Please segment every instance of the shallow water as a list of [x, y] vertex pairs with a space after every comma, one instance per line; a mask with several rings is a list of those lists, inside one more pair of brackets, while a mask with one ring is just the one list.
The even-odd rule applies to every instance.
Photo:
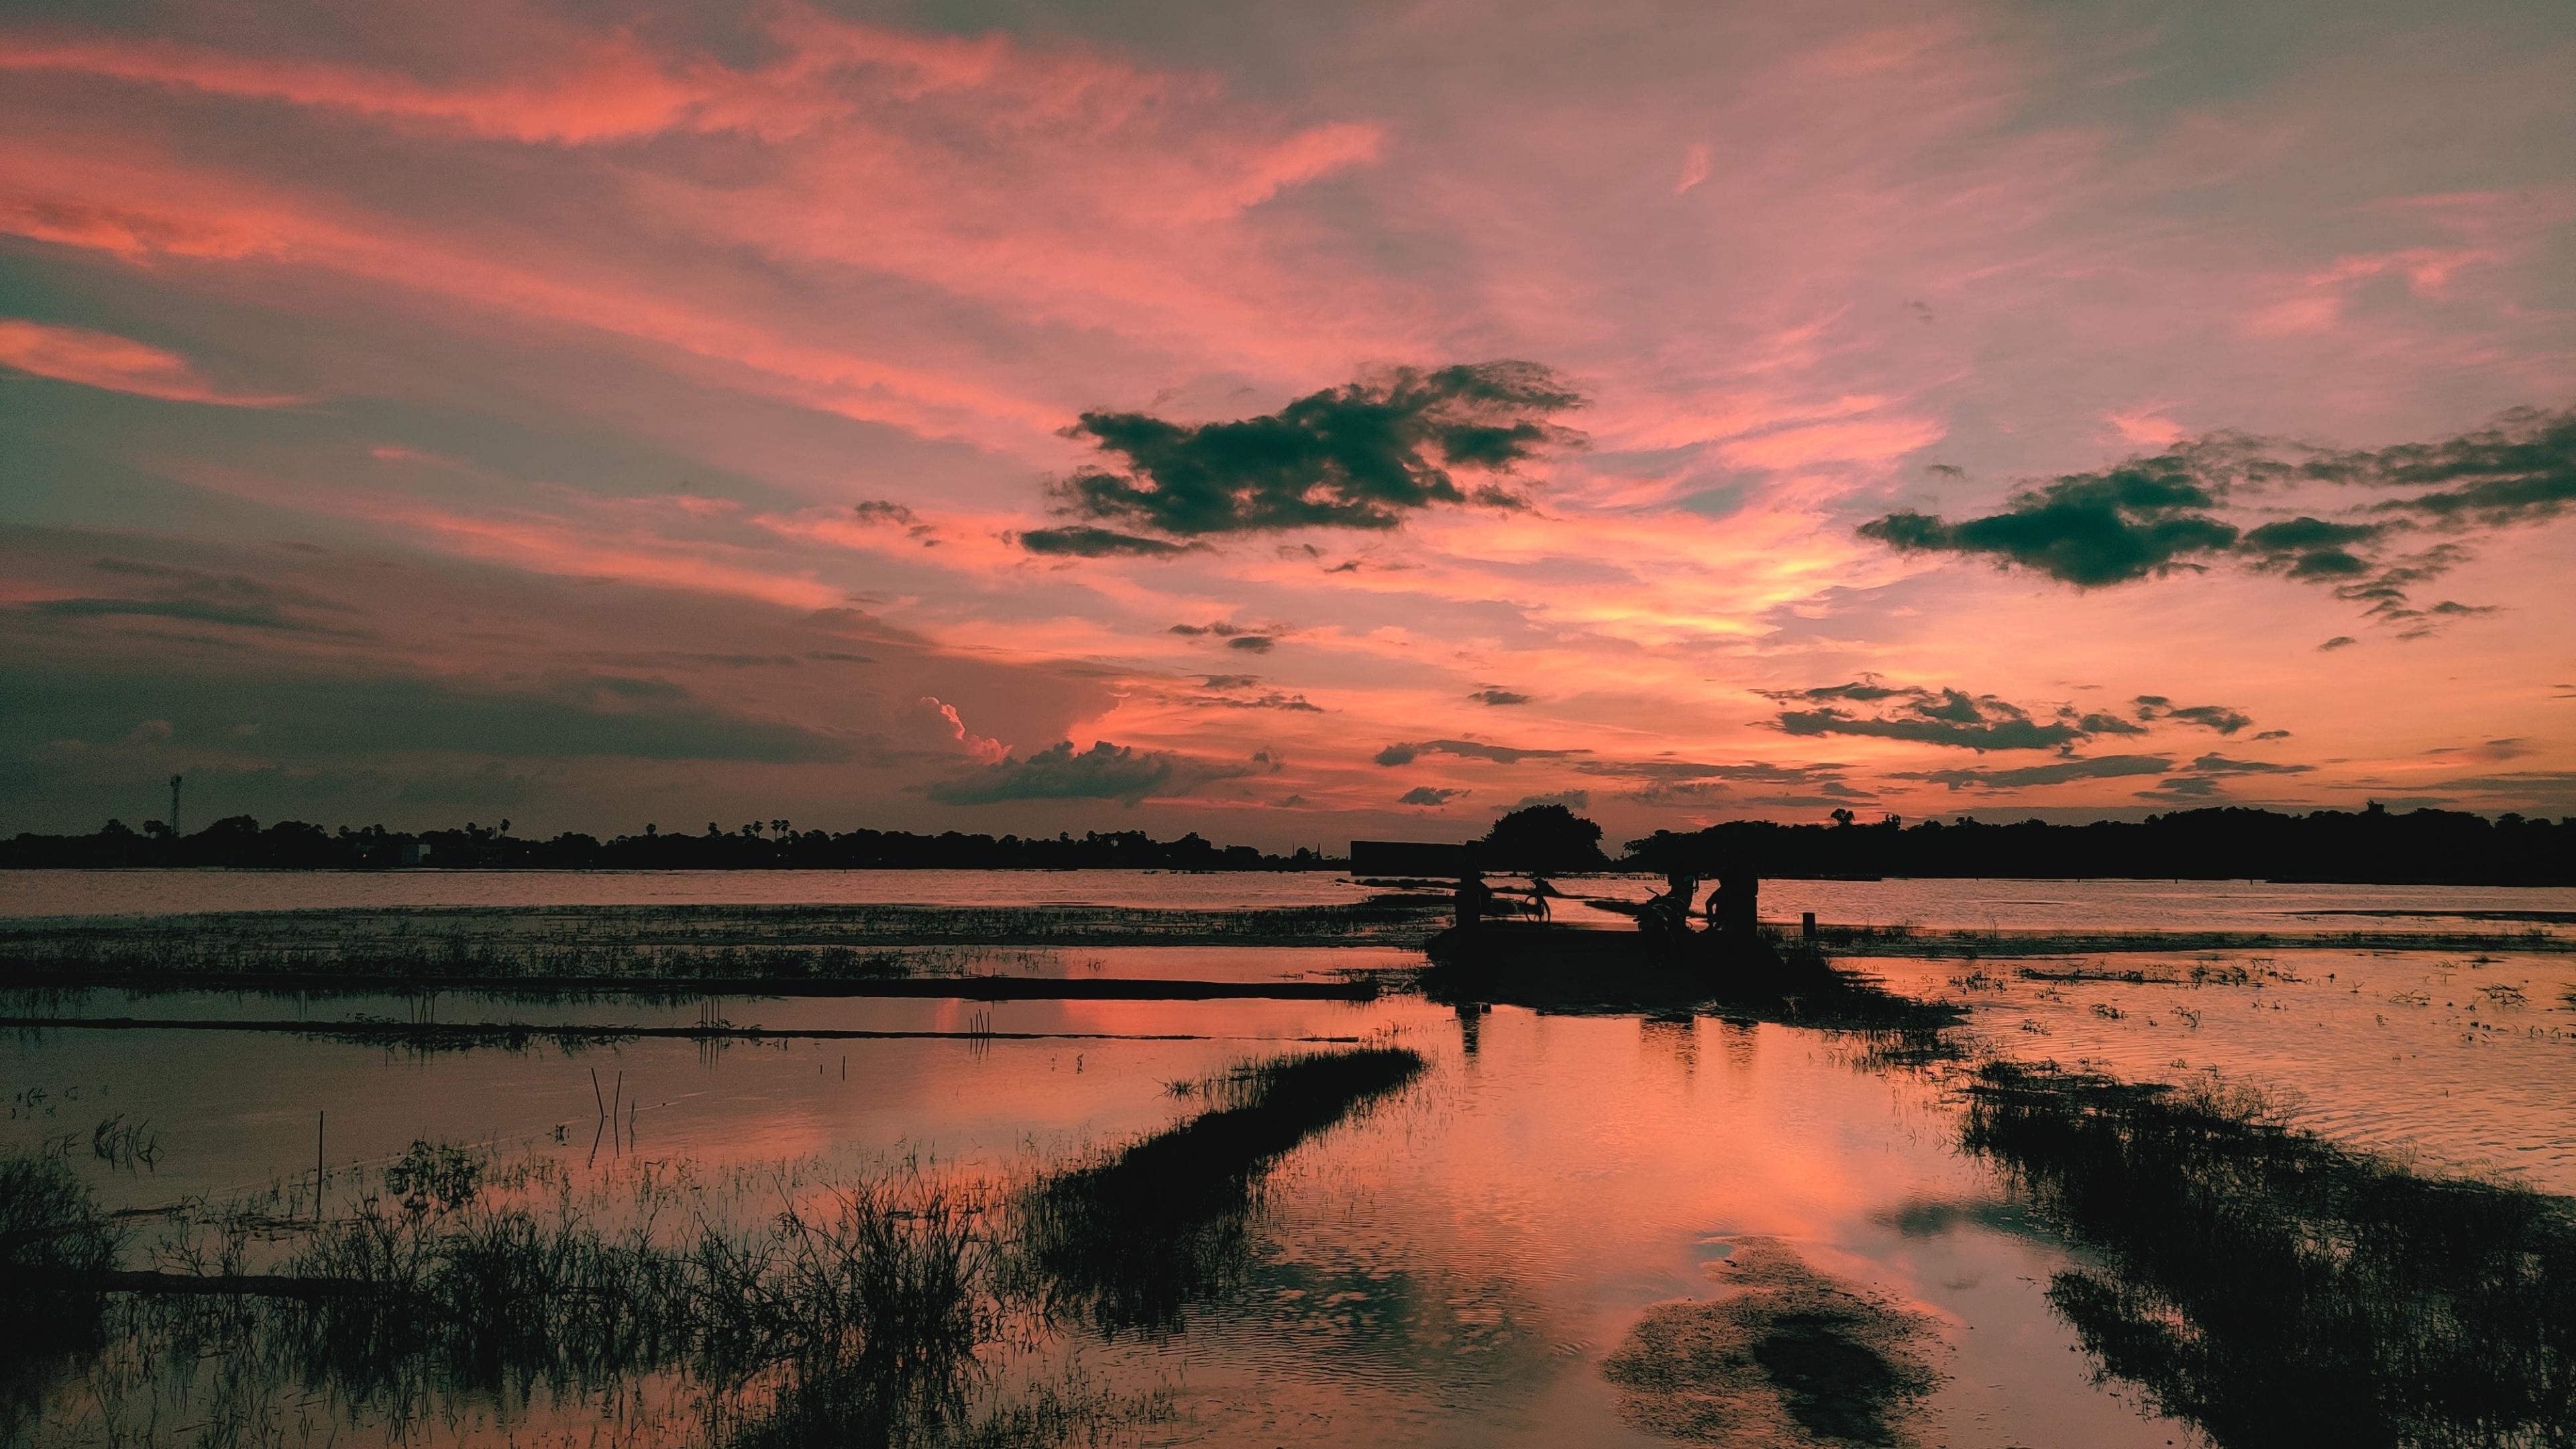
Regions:
[[[1832, 1038], [1785, 1028], [1496, 1011], [1464, 1019], [1408, 996], [1374, 1003], [762, 1003], [765, 1023], [962, 1024], [989, 1009], [994, 1029], [1207, 1033], [1206, 1041], [883, 1041], [717, 1046], [661, 1041], [577, 1052], [459, 1053], [425, 1058], [302, 1038], [65, 1031], [14, 1042], [0, 1059], [11, 1084], [50, 1084], [51, 1113], [1, 1124], [17, 1143], [116, 1111], [150, 1119], [166, 1147], [155, 1171], [83, 1167], [112, 1204], [143, 1205], [311, 1176], [319, 1111], [332, 1173], [391, 1160], [416, 1136], [561, 1155], [579, 1164], [636, 1153], [721, 1165], [853, 1151], [916, 1151], [979, 1172], [1159, 1128], [1191, 1110], [1163, 1086], [1278, 1050], [1294, 1035], [1365, 1035], [1415, 1046], [1434, 1068], [1400, 1101], [1303, 1147], [1273, 1179], [1254, 1272], [1172, 1338], [1123, 1338], [1086, 1349], [1093, 1370], [1173, 1390], [1181, 1419], [1151, 1429], [1149, 1441], [1474, 1444], [1658, 1443], [1623, 1426], [1601, 1366], [1646, 1304], [1710, 1292], [1707, 1270], [1739, 1237], [1779, 1237], [1815, 1264], [1936, 1316], [1949, 1379], [1928, 1406], [1931, 1442], [2160, 1444], [2178, 1436], [2095, 1388], [2039, 1290], [2066, 1250], [1943, 1208], [1996, 1200], [1991, 1174], [1957, 1154], [1933, 1083], [1859, 1070]], [[598, 1142], [592, 1071], [636, 1112]]]
[[[691, 1027], [920, 1033], [872, 1040], [673, 1040], [427, 1053], [298, 1034], [62, 1028], [23, 1031], [0, 1043], [1, 1145], [38, 1148], [55, 1139], [108, 1206], [140, 1208], [311, 1182], [317, 1162], [342, 1194], [423, 1138], [551, 1157], [591, 1176], [646, 1159], [715, 1168], [912, 1154], [993, 1180], [1161, 1129], [1198, 1109], [1169, 1087], [1325, 1041], [1392, 1041], [1423, 1052], [1431, 1070], [1400, 1098], [1300, 1146], [1270, 1179], [1250, 1273], [1167, 1335], [1076, 1333], [1064, 1349], [1116, 1387], [1168, 1392], [1178, 1417], [1136, 1430], [1142, 1443], [1651, 1444], [1603, 1370], [1650, 1304], [1713, 1294], [1712, 1265], [1757, 1238], [1937, 1324], [1942, 1382], [1912, 1429], [1924, 1444], [2198, 1444], [2190, 1427], [2143, 1415], [2116, 1382], [2103, 1387], [2044, 1290], [2083, 1255], [2021, 1212], [1991, 1166], [1958, 1150], [1956, 1103], [1939, 1074], [1874, 1068], [1850, 1038], [1711, 1018], [1458, 1013], [1397, 991], [1374, 1000], [1008, 1001], [603, 996], [592, 1000], [96, 991], [0, 994], [9, 1014], [206, 1020]], [[2576, 1196], [2576, 955], [2298, 949], [2005, 960], [1883, 958], [1858, 962], [1904, 991], [1964, 1001], [1979, 1050], [2154, 1080], [2212, 1070], [2279, 1094], [2304, 1126], [2441, 1170], [2500, 1174]], [[746, 872], [725, 876], [412, 872], [367, 876], [110, 871], [11, 875], [0, 912], [24, 915], [320, 905], [476, 904], [601, 903], [721, 903], [956, 900], [1190, 906], [1354, 900], [1376, 890], [1333, 876]], [[1768, 882], [1765, 914], [1943, 929], [2452, 930], [2457, 917], [2359, 918], [2297, 912], [2569, 909], [2576, 892], [2083, 882]], [[1117, 946], [990, 951], [968, 968], [1020, 976], [1272, 982], [1407, 970], [1419, 955], [1380, 947]], [[90, 1154], [90, 1128], [112, 1115], [147, 1124], [161, 1150], [151, 1167], [115, 1168]], [[433, 1438], [526, 1439], [548, 1412], [475, 1403]], [[1648, 881], [1566, 881], [1567, 889], [1633, 898]], [[2146, 981], [2049, 979], [2072, 972], [2138, 972]]]
[[[2274, 1095], [2297, 1123], [2342, 1143], [2391, 1152], [2439, 1171], [2499, 1175], [2556, 1194], [2576, 1192], [2576, 956], [2520, 953], [2483, 958], [2452, 953], [2300, 950], [2162, 955], [2153, 953], [1971, 964], [1955, 960], [1880, 959], [1861, 963], [1907, 994], [1945, 996], [1970, 1006], [1973, 1026], [2002, 1054], [2141, 1081], [2179, 1081], [2208, 1070]], [[2033, 979], [2073, 972], [2139, 973], [2149, 981]]]
[[[1079, 904], [1174, 908], [1242, 908], [1355, 902], [1378, 892], [1341, 873], [1115, 871], [804, 871], [598, 872], [500, 871], [275, 872], [215, 870], [0, 871], [0, 917], [158, 915], [221, 911], [457, 906], [914, 904], [956, 906]], [[1791, 922], [1811, 910], [1824, 922], [1953, 930], [2080, 931], [2167, 929], [2266, 931], [2521, 930], [2531, 923], [2463, 922], [2456, 914], [2357, 916], [2324, 912], [2554, 911], [2576, 920], [2576, 888], [2302, 885], [2247, 882], [1952, 880], [1770, 881], [1761, 888], [1763, 918]], [[1659, 883], [1645, 876], [1561, 877], [1556, 884], [1569, 895], [1640, 900]], [[1557, 904], [1560, 918], [1607, 922], [1623, 919], [1570, 900]]]

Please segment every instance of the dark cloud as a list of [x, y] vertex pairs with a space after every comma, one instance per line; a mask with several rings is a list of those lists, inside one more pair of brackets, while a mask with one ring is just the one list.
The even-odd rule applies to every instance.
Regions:
[[926, 547], [936, 547], [940, 541], [933, 526], [921, 520], [910, 506], [888, 500], [862, 500], [852, 505], [852, 516], [860, 525], [902, 528], [908, 538], [922, 543]]
[[1297, 712], [1322, 712], [1321, 708], [1309, 702], [1303, 695], [1259, 688], [1260, 678], [1249, 675], [1205, 675], [1204, 694], [1193, 697], [1191, 702], [1200, 706], [1239, 709], [1270, 709]]
[[2576, 812], [2576, 771], [2523, 771], [2461, 777], [2430, 782], [2430, 787], [2487, 796], [2494, 806], [2565, 815]]
[[1468, 699], [1491, 706], [1516, 706], [1531, 703], [1532, 695], [1495, 687], [1489, 687], [1468, 694]]
[[2240, 545], [2256, 568], [2280, 572], [2300, 580], [2344, 580], [2371, 573], [2373, 565], [2350, 550], [2352, 546], [2374, 544], [2386, 536], [2391, 527], [2383, 523], [2344, 523], [2304, 516], [2260, 525], [2247, 531]]
[[[1798, 806], [1821, 800], [1837, 804], [1868, 800], [1872, 796], [1841, 778], [1845, 766], [1831, 762], [1796, 766], [1757, 762], [1724, 764], [1659, 757], [1647, 760], [1581, 760], [1572, 767], [1582, 774], [1642, 782], [1623, 793], [1623, 798], [1648, 806], [1687, 807], [1726, 803], [1737, 806], [1777, 805]], [[1746, 786], [1786, 786], [1806, 790], [1808, 794], [1739, 795], [1737, 789]]]
[[861, 500], [852, 506], [853, 516], [860, 522], [874, 524], [878, 523], [911, 526], [919, 522], [917, 515], [908, 505], [886, 500]]
[[2057, 784], [2083, 779], [2114, 778], [2166, 773], [2174, 768], [2168, 757], [2146, 755], [2117, 755], [2063, 760], [2046, 765], [1994, 770], [1969, 768], [1893, 773], [1891, 778], [1938, 783], [1952, 790], [1967, 788], [1983, 790], [2008, 789]]
[[1424, 755], [1444, 754], [1460, 758], [1512, 764], [1532, 759], [1564, 759], [1588, 754], [1589, 750], [1517, 748], [1472, 741], [1443, 739], [1419, 742], [1390, 744], [1373, 757], [1378, 765], [1392, 767], [1407, 764]]
[[1285, 629], [1275, 626], [1256, 628], [1221, 621], [1204, 625], [1178, 624], [1170, 626], [1168, 632], [1187, 637], [1206, 637], [1224, 640], [1226, 648], [1247, 653], [1266, 654], [1276, 647], [1277, 640], [1285, 634]]
[[2214, 777], [2193, 775], [2176, 775], [2159, 780], [2147, 790], [2136, 792], [2136, 798], [2150, 800], [2203, 799], [2223, 795], [2223, 783]]
[[2292, 732], [2284, 729], [2272, 729], [2259, 732], [2252, 737], [2257, 742], [2268, 741], [2289, 738]]
[[2176, 706], [2165, 696], [2141, 695], [2133, 700], [2137, 719], [2144, 721], [2170, 720], [2212, 730], [2223, 735], [2232, 735], [2254, 723], [2250, 716], [2232, 708], [2214, 705]]
[[1586, 760], [1577, 762], [1572, 768], [1584, 774], [1640, 778], [1662, 782], [1713, 780], [1740, 783], [1779, 784], [1808, 784], [1818, 779], [1836, 776], [1846, 767], [1836, 763], [1792, 766], [1760, 762], [1721, 764], [1658, 757], [1644, 761]]
[[337, 639], [366, 639], [374, 635], [349, 623], [354, 607], [309, 590], [239, 574], [224, 574], [116, 557], [103, 557], [88, 565], [91, 570], [131, 582], [118, 587], [134, 591], [128, 594], [61, 597], [31, 601], [15, 607], [23, 613], [52, 619], [71, 620], [127, 618], [153, 619]]
[[[2576, 507], [2576, 406], [2555, 413], [2525, 408], [2503, 414], [2488, 428], [2433, 442], [2348, 452], [2221, 432], [2097, 472], [2065, 475], [2012, 493], [1998, 513], [1958, 521], [1905, 509], [1862, 523], [1859, 533], [1903, 552], [1945, 552], [1987, 558], [2001, 566], [2030, 568], [2079, 587], [2103, 587], [2233, 561], [2255, 570], [2323, 584], [2377, 616], [2409, 623], [2415, 638], [2457, 615], [2415, 609], [2410, 591], [2470, 557], [2464, 544], [2443, 542], [2421, 552], [2393, 558], [2388, 549], [2407, 534], [2457, 534], [2553, 519]], [[2344, 519], [2306, 515], [2249, 524], [2227, 515], [2231, 505], [2303, 484], [2407, 491], [2404, 496], [2360, 504]]]
[[1999, 563], [2032, 568], [2081, 587], [2100, 587], [2169, 573], [2236, 546], [2241, 530], [2208, 512], [2218, 500], [2174, 459], [2141, 459], [2105, 473], [2067, 476], [2011, 495], [2005, 512], [1955, 522], [1907, 509], [1861, 524], [1859, 533], [1903, 552], [1952, 552], [1989, 557]]
[[2298, 774], [2314, 772], [2315, 766], [2306, 764], [2290, 764], [2232, 759], [2212, 753], [2197, 758], [2186, 768], [2192, 773], [2206, 775], [2281, 774]]
[[[2024, 709], [1991, 695], [1973, 696], [1955, 688], [1894, 687], [1867, 678], [1855, 683], [1798, 690], [1765, 690], [1756, 692], [1782, 704], [1814, 704], [1814, 709], [1782, 709], [1775, 726], [1788, 734], [1802, 736], [1837, 735], [1884, 738], [1978, 750], [2066, 748], [2091, 736], [2081, 717], [2062, 717], [2042, 722]], [[1867, 701], [1871, 712], [1857, 714], [1839, 701]]]
[[548, 675], [533, 687], [491, 688], [417, 676], [330, 674], [233, 675], [214, 680], [175, 676], [132, 677], [58, 666], [0, 668], [0, 697], [44, 701], [47, 732], [55, 738], [108, 742], [126, 736], [138, 719], [168, 720], [179, 743], [200, 746], [239, 739], [238, 725], [254, 722], [260, 751], [299, 760], [345, 759], [391, 752], [432, 751], [534, 759], [604, 757], [785, 763], [847, 762], [870, 754], [870, 741], [737, 714], [706, 703], [670, 681], [567, 671]]
[[1016, 535], [1018, 543], [1029, 552], [1042, 555], [1094, 558], [1118, 556], [1170, 557], [1187, 551], [1190, 546], [1091, 526], [1030, 529]]
[[230, 605], [218, 602], [180, 599], [159, 600], [99, 597], [72, 597], [41, 600], [19, 606], [25, 612], [54, 618], [75, 619], [124, 617], [161, 618], [195, 623], [293, 633], [314, 633], [350, 637], [354, 631], [332, 628], [290, 616], [272, 607], [255, 604]]
[[1526, 500], [1497, 481], [1462, 488], [1452, 471], [1501, 477], [1548, 447], [1574, 445], [1580, 436], [1551, 420], [1584, 402], [1566, 380], [1535, 364], [1504, 361], [1430, 369], [1401, 368], [1296, 399], [1274, 414], [1218, 423], [1180, 424], [1143, 413], [1085, 412], [1065, 435], [1090, 441], [1121, 466], [1084, 468], [1050, 486], [1061, 513], [1144, 532], [1128, 534], [1090, 526], [1023, 532], [1023, 546], [1049, 553], [1175, 553], [1179, 540], [1310, 527], [1380, 530], [1396, 527], [1407, 514], [1439, 504], [1518, 508]]
[[1131, 806], [1148, 799], [1185, 795], [1209, 782], [1253, 773], [1249, 768], [1162, 751], [1141, 750], [1103, 740], [1078, 753], [1069, 742], [1060, 742], [1024, 759], [1007, 760], [928, 787], [929, 798], [950, 805], [980, 805], [1029, 800], [1115, 800]]
[[2321, 454], [2306, 465], [2311, 475], [2374, 486], [2429, 490], [2378, 504], [2378, 511], [2417, 515], [2449, 525], [2475, 524], [2492, 527], [2555, 517], [2576, 503], [2576, 406], [2554, 413], [2524, 407], [2503, 414], [2487, 429], [2432, 443], [2400, 445], [2383, 450]]
[[1464, 789], [1424, 786], [1418, 786], [1408, 790], [1398, 798], [1397, 804], [1433, 807], [1443, 806], [1451, 800], [1471, 793]]
[[2330, 652], [2350, 647], [2359, 642], [2354, 636], [2339, 635], [2326, 640], [2317, 647], [2320, 652]]

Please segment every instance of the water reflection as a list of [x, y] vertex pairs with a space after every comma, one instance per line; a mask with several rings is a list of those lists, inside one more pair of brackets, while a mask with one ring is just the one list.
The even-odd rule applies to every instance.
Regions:
[[[1948, 1445], [2189, 1443], [2189, 1423], [2140, 1412], [2139, 1393], [2255, 1444], [2203, 1355], [2179, 1372], [2156, 1356], [2147, 1326], [2258, 1323], [2256, 1294], [2290, 1291], [2258, 1270], [2276, 1239], [2235, 1250], [2229, 1295], [2176, 1277], [2157, 1213], [2097, 1224], [1993, 1133], [1959, 1151], [1960, 1112], [1937, 1075], [1868, 1040], [1685, 1013], [1574, 1016], [1392, 996], [1369, 1002], [727, 1002], [724, 1011], [771, 1024], [965, 1027], [983, 1009], [995, 1026], [1098, 1031], [1107, 1039], [626, 1044], [573, 1056], [477, 1053], [420, 1060], [338, 1042], [114, 1033], [23, 1038], [0, 1047], [23, 1116], [0, 1124], [0, 1140], [24, 1147], [117, 1113], [154, 1122], [166, 1152], [152, 1168], [70, 1163], [110, 1207], [154, 1206], [310, 1177], [314, 1106], [331, 1108], [330, 1182], [345, 1185], [400, 1160], [414, 1138], [487, 1143], [584, 1191], [640, 1170], [761, 1175], [783, 1162], [916, 1157], [973, 1201], [999, 1203], [1069, 1165], [1095, 1171], [1087, 1197], [1108, 1237], [1040, 1236], [1034, 1260], [1073, 1320], [1029, 1331], [1015, 1379], [982, 1393], [962, 1420], [1080, 1427], [1155, 1400], [1155, 1439], [1338, 1444], [1652, 1443], [1676, 1425], [1633, 1402], [1646, 1376], [1613, 1368], [1647, 1323], [1687, 1362], [1732, 1353], [1762, 1369], [1780, 1422], [1865, 1438], [1874, 1423]], [[1353, 1119], [1329, 1109], [1213, 1148], [1188, 1126], [1230, 1102], [1171, 1091], [1325, 1033], [1385, 1041], [1428, 1059], [1417, 1083]], [[732, 1420], [726, 1434], [865, 1422], [835, 1357], [816, 1351], [762, 1383], [783, 1416]], [[531, 1397], [503, 1417], [488, 1408], [494, 1382], [449, 1375], [425, 1387], [452, 1439], [532, 1437], [531, 1423], [586, 1423], [602, 1406]], [[2338, 1199], [2293, 1219], [2326, 1242], [2379, 1234], [2417, 1264], [2416, 1300], [2445, 1283], [2439, 1238], [2409, 1237]], [[1854, 1421], [1798, 1397], [1799, 1363], [1845, 1362], [1857, 1334], [1887, 1389]], [[596, 1064], [636, 1110], [597, 1166], [585, 1163]], [[1745, 1270], [1717, 1269], [1757, 1243], [1776, 1255], [1766, 1318], [1720, 1308], [1745, 1296]], [[339, 1402], [357, 1443], [385, 1436], [381, 1404]], [[634, 1442], [692, 1441], [705, 1423], [633, 1421]], [[1126, 1176], [1133, 1151], [1160, 1141], [1174, 1167]], [[2483, 1342], [2519, 1345], [2494, 1296]], [[1918, 1395], [1909, 1363], [1938, 1362], [1949, 1377]], [[2428, 1443], [2446, 1421], [2437, 1402], [2409, 1421]], [[485, 1004], [453, 997], [440, 1010], [451, 1021]], [[77, 1442], [57, 1416], [40, 1438]], [[1723, 1397], [1694, 1369], [1700, 1403]], [[632, 1009], [696, 1013], [694, 1001]]]
[[2108, 1374], [2144, 1386], [2154, 1402], [2229, 1445], [2565, 1443], [2576, 1428], [2576, 1219], [2567, 1202], [2493, 1184], [2427, 1179], [2284, 1127], [2254, 1093], [2132, 1086], [2095, 1076], [1992, 1065], [1972, 1088], [1963, 1142], [2004, 1166], [2018, 1194], [2101, 1257], [2053, 1275], [2048, 1295]]

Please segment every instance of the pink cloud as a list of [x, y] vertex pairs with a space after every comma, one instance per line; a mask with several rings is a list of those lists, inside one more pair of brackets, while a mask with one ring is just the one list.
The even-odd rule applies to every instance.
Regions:
[[2162, 449], [2188, 435], [2188, 430], [2163, 415], [2164, 407], [2158, 404], [2122, 411], [2106, 412], [2104, 418], [2123, 441], [2134, 446]]
[[1712, 160], [1710, 147], [1705, 142], [1694, 142], [1685, 148], [1683, 160], [1673, 191], [1675, 195], [1686, 193], [1706, 181], [1710, 173]]
[[628, 36], [560, 38], [543, 52], [551, 73], [452, 87], [430, 86], [400, 74], [284, 58], [252, 58], [158, 40], [0, 37], [0, 71], [59, 71], [118, 81], [186, 89], [209, 94], [345, 110], [381, 119], [431, 123], [468, 133], [524, 141], [591, 142], [653, 134], [671, 126], [709, 98], [709, 86], [670, 74]]
[[924, 696], [918, 702], [920, 706], [935, 712], [948, 728], [949, 736], [959, 743], [969, 757], [982, 764], [999, 764], [1010, 757], [1013, 748], [1008, 744], [976, 734], [967, 727], [956, 707], [931, 696]]
[[2279, 337], [2331, 329], [2340, 318], [2343, 306], [2342, 298], [2328, 293], [2285, 299], [2262, 308], [2247, 317], [2242, 325], [2245, 332], [2257, 337]]
[[173, 401], [256, 408], [284, 407], [299, 401], [292, 396], [239, 394], [227, 391], [204, 379], [186, 357], [105, 332], [0, 318], [0, 364], [42, 376], [98, 388]]
[[1937, 420], [1916, 416], [1894, 416], [1807, 425], [1737, 439], [1721, 446], [1718, 456], [1735, 465], [1781, 469], [1834, 461], [1875, 462], [1897, 457], [1942, 440], [1948, 429]]

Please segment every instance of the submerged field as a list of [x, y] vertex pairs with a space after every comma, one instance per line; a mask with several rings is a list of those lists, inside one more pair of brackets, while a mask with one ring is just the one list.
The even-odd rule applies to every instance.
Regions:
[[[2335, 1443], [2567, 1444], [2575, 1417], [2576, 962], [2551, 938], [2457, 944], [2470, 910], [2557, 911], [2570, 902], [2301, 897], [2304, 911], [2404, 909], [2406, 918], [2311, 915], [2297, 947], [2101, 945], [2150, 925], [2100, 897], [2012, 927], [1842, 913], [1916, 949], [1853, 959], [1906, 998], [1957, 1002], [1960, 1024], [1935, 1033], [1811, 1030], [1792, 1011], [1440, 1004], [1409, 988], [1423, 908], [1346, 885], [1230, 915], [1188, 878], [1062, 879], [980, 910], [997, 940], [923, 925], [956, 902], [665, 904], [634, 913], [481, 902], [464, 952], [383, 948], [455, 936], [458, 919], [383, 906], [325, 916], [17, 921], [5, 930], [8, 1119], [0, 1124], [1, 1435], [25, 1443], [2288, 1444], [2317, 1442], [2297, 1404], [2331, 1399]], [[2237, 894], [2212, 906], [2213, 930], [2285, 929]], [[2059, 933], [2057, 952], [1980, 949], [1995, 929]], [[852, 952], [780, 972], [783, 952]], [[2411, 938], [2354, 943], [2355, 922]]]

